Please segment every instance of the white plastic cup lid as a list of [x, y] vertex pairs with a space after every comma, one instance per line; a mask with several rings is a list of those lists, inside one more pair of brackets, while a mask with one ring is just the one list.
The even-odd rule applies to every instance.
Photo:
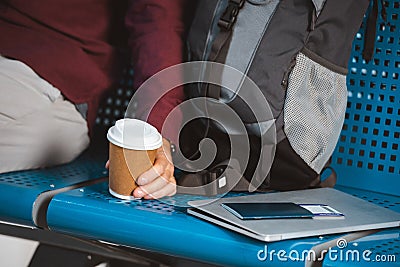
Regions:
[[136, 150], [151, 150], [158, 149], [162, 144], [162, 137], [156, 128], [144, 121], [136, 119], [131, 119], [125, 118], [117, 121], [114, 126], [110, 127], [108, 131], [107, 136], [108, 140], [115, 145], [124, 148]]

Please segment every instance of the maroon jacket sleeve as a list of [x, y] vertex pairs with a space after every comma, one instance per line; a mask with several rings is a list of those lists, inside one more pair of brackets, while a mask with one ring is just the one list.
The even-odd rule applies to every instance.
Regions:
[[[134, 85], [136, 89], [148, 78], [160, 71], [175, 64], [182, 63], [184, 42], [183, 43], [184, 24], [183, 20], [184, 0], [135, 0], [131, 2], [125, 21], [129, 34], [129, 44], [131, 49], [134, 71]], [[160, 81], [160, 86], [146, 87], [144, 93], [139, 96], [137, 103], [136, 117], [147, 121], [153, 125], [167, 138], [177, 143], [178, 130], [182, 121], [182, 113], [178, 111], [173, 117], [173, 123], [167, 122], [164, 124], [165, 119], [172, 109], [184, 100], [183, 87], [178, 87], [168, 93], [154, 106], [151, 99], [160, 96], [166, 90], [161, 88], [163, 81]], [[150, 115], [146, 119], [148, 111], [151, 109]]]

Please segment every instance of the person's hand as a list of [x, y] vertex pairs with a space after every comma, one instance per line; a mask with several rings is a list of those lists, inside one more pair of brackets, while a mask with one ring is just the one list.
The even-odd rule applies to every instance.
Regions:
[[[174, 176], [174, 166], [172, 160], [170, 145], [169, 141], [163, 138], [163, 145], [157, 151], [154, 166], [150, 169], [139, 176], [137, 180], [138, 187], [134, 190], [133, 195], [138, 198], [152, 199], [156, 199], [161, 198], [165, 196], [173, 196], [176, 192], [176, 181]], [[104, 167], [109, 168], [109, 160]]]
[[163, 145], [157, 151], [154, 166], [150, 169], [139, 176], [137, 180], [138, 187], [134, 190], [133, 194], [135, 197], [149, 199], [156, 199], [161, 198], [165, 196], [173, 196], [176, 192], [176, 181], [174, 175], [174, 166], [172, 160], [170, 144], [168, 140], [163, 139]]

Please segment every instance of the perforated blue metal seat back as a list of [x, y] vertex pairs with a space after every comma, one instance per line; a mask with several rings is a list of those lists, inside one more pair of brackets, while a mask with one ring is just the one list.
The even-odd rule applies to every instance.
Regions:
[[389, 194], [400, 195], [400, 162], [399, 146], [400, 124], [400, 98], [399, 94], [400, 84], [400, 13], [399, 0], [384, 1], [387, 13], [387, 23], [383, 21], [382, 17], [378, 15], [377, 33], [374, 58], [368, 63], [364, 61], [361, 54], [364, 46], [365, 20], [353, 43], [353, 51], [349, 62], [348, 87], [348, 102], [345, 123], [333, 157], [333, 165], [338, 173], [338, 184], [368, 190]]
[[108, 128], [114, 125], [115, 121], [125, 116], [125, 112], [129, 104], [134, 93], [133, 82], [133, 76], [134, 72], [132, 66], [128, 66], [124, 71], [121, 79], [117, 87], [109, 92], [109, 94], [99, 108], [96, 120], [96, 125]]

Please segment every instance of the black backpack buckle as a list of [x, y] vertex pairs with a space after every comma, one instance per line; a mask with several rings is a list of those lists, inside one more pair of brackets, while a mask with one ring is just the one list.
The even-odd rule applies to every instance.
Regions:
[[240, 9], [242, 8], [245, 2], [245, 0], [230, 0], [226, 9], [218, 22], [219, 27], [226, 30], [230, 30], [234, 24], [235, 22]]

